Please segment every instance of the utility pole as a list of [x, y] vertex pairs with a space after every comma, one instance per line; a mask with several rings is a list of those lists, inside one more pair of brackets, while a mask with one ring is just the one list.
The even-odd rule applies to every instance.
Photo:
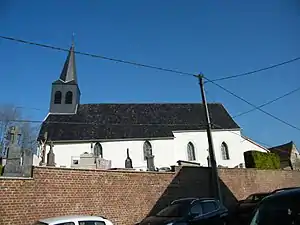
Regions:
[[210, 121], [209, 112], [207, 104], [206, 99], [204, 88], [203, 76], [204, 75], [200, 74], [196, 77], [198, 77], [201, 91], [202, 103], [204, 107], [205, 113], [207, 137], [209, 146], [209, 156], [211, 164], [212, 176], [212, 183], [215, 195], [220, 202], [222, 203], [222, 197], [220, 188], [220, 184], [218, 174], [217, 166], [215, 156], [213, 143], [211, 131], [211, 125]]

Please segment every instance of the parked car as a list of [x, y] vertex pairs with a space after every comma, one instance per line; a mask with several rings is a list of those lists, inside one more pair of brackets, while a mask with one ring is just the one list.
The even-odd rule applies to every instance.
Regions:
[[222, 205], [219, 201], [212, 198], [185, 198], [173, 201], [170, 205], [163, 209], [154, 216], [147, 217], [138, 224], [141, 225], [165, 225], [200, 224], [204, 224], [223, 225], [227, 223], [228, 211], [226, 207]]
[[255, 211], [250, 225], [296, 225], [300, 224], [300, 188], [294, 188], [292, 189], [278, 192], [268, 196], [261, 201]]
[[262, 192], [260, 193], [255, 193], [250, 195], [246, 198], [243, 200], [239, 201], [237, 205], [236, 212], [238, 218], [240, 222], [247, 222], [251, 217], [252, 213], [258, 204], [262, 199], [271, 194], [268, 192]]
[[53, 218], [42, 219], [34, 223], [34, 225], [113, 225], [113, 223], [107, 219], [103, 217], [93, 216], [72, 216], [53, 217]]
[[286, 187], [288, 188], [283, 188], [277, 189], [271, 192], [271, 194], [277, 193], [282, 191], [296, 189], [300, 188], [300, 187]]

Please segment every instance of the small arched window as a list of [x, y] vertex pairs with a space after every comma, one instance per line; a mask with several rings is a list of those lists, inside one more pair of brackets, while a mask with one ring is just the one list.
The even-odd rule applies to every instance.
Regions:
[[61, 104], [62, 95], [61, 91], [56, 91], [54, 97], [54, 104]]
[[94, 156], [97, 157], [103, 158], [103, 151], [102, 146], [98, 141], [94, 146]]
[[195, 154], [195, 150], [194, 146], [190, 141], [187, 146], [187, 149], [188, 161], [195, 161], [196, 159]]
[[152, 147], [149, 141], [145, 141], [143, 147], [144, 160], [148, 160], [147, 159], [148, 156], [152, 156]]
[[72, 104], [73, 97], [73, 93], [70, 91], [69, 90], [66, 94], [65, 99], [65, 104]]
[[222, 159], [225, 160], [229, 160], [230, 159], [229, 154], [228, 147], [226, 143], [224, 142], [223, 141], [221, 145], [221, 149]]

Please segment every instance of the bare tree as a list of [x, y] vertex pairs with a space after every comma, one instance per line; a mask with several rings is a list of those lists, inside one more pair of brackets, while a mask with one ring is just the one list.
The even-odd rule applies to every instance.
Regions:
[[8, 131], [11, 126], [18, 126], [20, 130], [21, 134], [21, 136], [19, 142], [22, 148], [32, 149], [33, 152], [37, 151], [36, 150], [37, 145], [36, 138], [37, 140], [38, 130], [39, 126], [28, 123], [17, 121], [22, 119], [22, 114], [21, 109], [12, 105], [1, 105], [0, 108], [0, 156], [2, 152], [5, 156], [5, 147], [7, 144], [9, 140]]

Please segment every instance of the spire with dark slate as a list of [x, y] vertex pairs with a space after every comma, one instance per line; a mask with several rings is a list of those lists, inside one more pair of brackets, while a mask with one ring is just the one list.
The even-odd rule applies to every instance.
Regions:
[[60, 80], [67, 83], [72, 81], [77, 84], [77, 79], [76, 68], [75, 61], [74, 44], [74, 40], [70, 49], [68, 56], [66, 60], [62, 71], [60, 76]]

